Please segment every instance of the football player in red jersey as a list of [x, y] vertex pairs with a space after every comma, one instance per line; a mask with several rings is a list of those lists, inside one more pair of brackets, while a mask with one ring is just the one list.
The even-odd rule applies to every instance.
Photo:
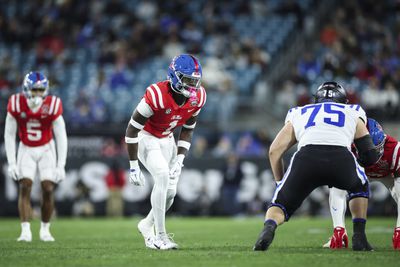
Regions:
[[[202, 70], [199, 60], [191, 55], [183, 54], [174, 58], [169, 66], [168, 79], [151, 85], [147, 88], [143, 98], [136, 108], [127, 127], [125, 140], [126, 140], [130, 163], [130, 182], [139, 186], [143, 185], [145, 181], [137, 160], [142, 163], [154, 179], [154, 185], [151, 195], [151, 204], [152, 208], [147, 217], [139, 222], [138, 229], [143, 236], [147, 247], [154, 249], [177, 249], [177, 244], [167, 234], [165, 227], [165, 213], [171, 206], [176, 195], [177, 185], [185, 156], [191, 145], [192, 134], [196, 124], [197, 117], [206, 101], [206, 90], [201, 86]], [[176, 146], [172, 131], [182, 126]]]
[[[18, 182], [20, 186], [18, 204], [22, 230], [18, 241], [30, 242], [32, 238], [30, 226], [31, 209], [30, 196], [33, 181], [37, 173], [40, 179], [42, 191], [41, 224], [39, 235], [42, 241], [55, 241], [50, 232], [50, 220], [54, 206], [53, 193], [54, 185], [65, 178], [65, 167], [67, 152], [67, 138], [64, 120], [62, 116], [63, 109], [61, 99], [55, 96], [48, 95], [49, 87], [49, 80], [41, 72], [30, 72], [25, 77], [23, 83], [23, 92], [11, 95], [8, 102], [4, 136], [8, 165], [8, 175]], [[17, 154], [15, 138], [18, 131], [20, 141]], [[56, 138], [56, 145], [53, 140], [53, 131]]]
[[[367, 125], [371, 136], [380, 156], [379, 161], [370, 167], [365, 168], [365, 173], [371, 181], [378, 181], [387, 187], [397, 204], [398, 212], [397, 222], [392, 239], [394, 249], [400, 249], [400, 177], [400, 152], [399, 154], [400, 143], [394, 138], [389, 135], [385, 134], [380, 124], [373, 119], [369, 118]], [[334, 233], [328, 242], [323, 246], [334, 249], [348, 246], [348, 239], [345, 227], [346, 200], [347, 192], [336, 188], [331, 188], [329, 197], [330, 211], [333, 219]], [[355, 155], [357, 152], [353, 151]]]

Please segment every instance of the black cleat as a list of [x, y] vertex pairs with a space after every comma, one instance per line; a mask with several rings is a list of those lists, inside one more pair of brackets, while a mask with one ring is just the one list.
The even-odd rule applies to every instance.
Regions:
[[268, 249], [268, 248], [271, 244], [274, 238], [274, 237], [276, 226], [266, 225], [260, 234], [253, 248], [254, 251], [264, 251]]
[[355, 251], [373, 251], [373, 247], [368, 243], [365, 233], [354, 233], [352, 239], [352, 249]]

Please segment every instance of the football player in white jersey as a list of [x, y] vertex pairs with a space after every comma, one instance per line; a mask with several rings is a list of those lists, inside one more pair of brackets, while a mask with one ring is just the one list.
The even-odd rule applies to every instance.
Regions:
[[[350, 149], [353, 141], [359, 152], [359, 161], [362, 166], [370, 166], [378, 160], [378, 156], [366, 126], [366, 114], [360, 106], [347, 104], [346, 92], [342, 86], [335, 82], [325, 82], [318, 89], [315, 95], [315, 103], [301, 107], [292, 108], [288, 113], [284, 126], [278, 134], [270, 147], [269, 158], [271, 166], [277, 185], [273, 198], [266, 213], [264, 227], [255, 244], [254, 250], [266, 250], [272, 243], [277, 226], [288, 220], [301, 204], [306, 197], [317, 187], [325, 185], [333, 186], [348, 191], [350, 200], [350, 208], [353, 218], [353, 227], [352, 248], [356, 251], [369, 251], [373, 249], [368, 243], [365, 231], [366, 217], [369, 193], [369, 184], [366, 176]], [[282, 155], [298, 141], [298, 150], [292, 157], [286, 173], [284, 173]]]

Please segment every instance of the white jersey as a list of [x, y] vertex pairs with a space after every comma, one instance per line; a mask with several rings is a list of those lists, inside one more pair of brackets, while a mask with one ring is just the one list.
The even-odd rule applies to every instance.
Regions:
[[356, 126], [359, 118], [361, 118], [366, 124], [367, 120], [365, 112], [359, 105], [351, 105], [332, 102], [325, 102], [323, 103], [311, 104], [300, 107], [296, 107], [289, 110], [284, 123], [291, 122], [294, 128], [296, 138], [298, 142], [298, 149], [306, 145], [329, 145], [342, 146], [350, 148], [353, 141], [356, 130]]

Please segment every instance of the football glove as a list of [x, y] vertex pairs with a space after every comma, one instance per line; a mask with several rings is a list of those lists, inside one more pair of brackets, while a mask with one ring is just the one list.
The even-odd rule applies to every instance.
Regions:
[[171, 169], [170, 168], [169, 176], [175, 178], [179, 177], [181, 173], [183, 165], [183, 161], [185, 156], [183, 154], [179, 154], [176, 161], [173, 165]]
[[57, 166], [59, 167], [56, 167], [55, 172], [55, 179], [56, 183], [58, 183], [65, 179], [66, 174], [65, 173], [65, 168], [61, 166]]
[[144, 186], [145, 184], [145, 178], [142, 172], [141, 171], [137, 160], [130, 162], [130, 168], [129, 179], [130, 183], [131, 183], [137, 186]]
[[19, 177], [19, 173], [18, 168], [16, 165], [17, 164], [10, 164], [8, 167], [8, 172], [9, 178], [10, 176], [13, 180], [18, 181]]

